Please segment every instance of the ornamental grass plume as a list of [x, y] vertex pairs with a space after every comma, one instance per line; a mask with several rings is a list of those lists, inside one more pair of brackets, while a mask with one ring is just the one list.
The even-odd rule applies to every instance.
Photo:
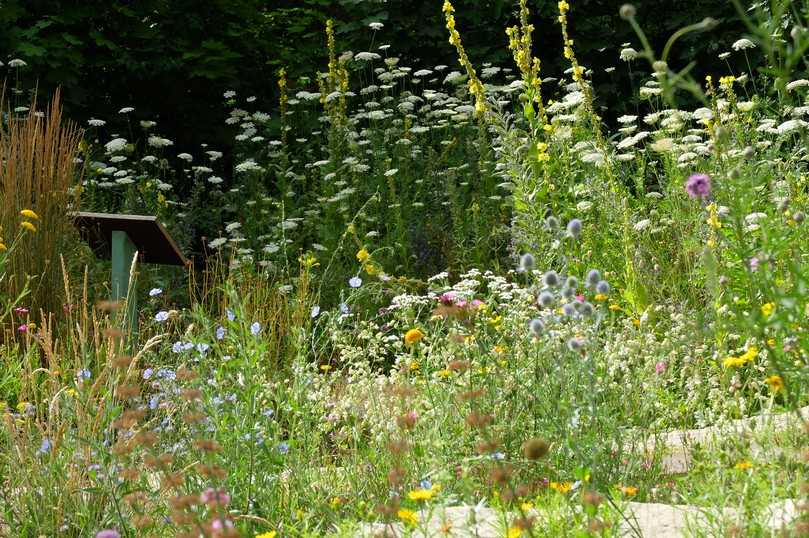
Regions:
[[48, 312], [55, 312], [61, 309], [63, 284], [59, 256], [71, 250], [75, 234], [68, 212], [76, 208], [77, 191], [72, 188], [81, 184], [75, 161], [82, 133], [74, 123], [62, 119], [60, 91], [56, 91], [44, 114], [37, 109], [35, 97], [26, 114], [22, 116], [11, 111], [4, 92], [0, 89], [0, 115], [8, 115], [9, 121], [0, 123], [0, 192], [5, 203], [0, 210], [0, 229], [11, 230], [19, 225], [27, 232], [23, 240], [25, 247], [11, 252], [6, 261], [5, 272], [10, 276], [3, 281], [1, 294], [17, 296], [28, 282], [30, 289], [29, 300], [34, 311], [41, 308]]

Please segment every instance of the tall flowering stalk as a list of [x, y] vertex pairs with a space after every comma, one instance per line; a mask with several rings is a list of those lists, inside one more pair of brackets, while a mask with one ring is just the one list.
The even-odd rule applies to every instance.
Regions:
[[482, 117], [488, 109], [486, 102], [485, 89], [467, 55], [462, 43], [460, 35], [456, 28], [456, 24], [454, 14], [455, 10], [449, 0], [445, 0], [442, 8], [446, 21], [446, 28], [450, 31], [449, 43], [453, 45], [456, 49], [459, 57], [459, 62], [465, 69], [469, 78], [468, 85], [470, 93], [475, 97], [475, 109], [477, 117]]

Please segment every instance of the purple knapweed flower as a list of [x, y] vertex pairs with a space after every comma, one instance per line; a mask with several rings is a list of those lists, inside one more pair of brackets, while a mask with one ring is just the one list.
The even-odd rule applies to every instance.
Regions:
[[94, 538], [120, 538], [120, 533], [113, 529], [107, 529], [99, 531]]
[[686, 179], [685, 188], [688, 195], [692, 198], [706, 199], [711, 195], [711, 184], [710, 177], [706, 174], [693, 174]]

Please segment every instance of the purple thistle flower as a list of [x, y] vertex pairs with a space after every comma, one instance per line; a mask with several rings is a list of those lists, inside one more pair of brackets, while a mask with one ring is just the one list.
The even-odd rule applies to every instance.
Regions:
[[106, 529], [98, 532], [95, 538], [120, 538], [120, 534], [118, 531], [111, 529]]
[[693, 174], [686, 179], [685, 188], [688, 195], [692, 198], [706, 199], [711, 195], [711, 184], [710, 177], [706, 174]]

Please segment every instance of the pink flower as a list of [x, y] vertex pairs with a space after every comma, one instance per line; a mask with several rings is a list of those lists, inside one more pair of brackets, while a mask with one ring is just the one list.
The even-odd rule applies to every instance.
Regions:
[[661, 362], [657, 362], [655, 366], [655, 370], [657, 374], [661, 374], [666, 370], [667, 366], [665, 362], [659, 361]]
[[686, 180], [685, 187], [686, 191], [691, 198], [705, 199], [709, 197], [711, 192], [711, 184], [710, 177], [706, 174], [693, 174]]
[[750, 258], [749, 263], [750, 270], [754, 272], [758, 269], [760, 263], [758, 258], [754, 256]]
[[579, 302], [584, 302], [585, 300], [585, 296], [581, 294], [577, 294], [575, 297], [575, 299]]
[[230, 530], [234, 528], [233, 522], [227, 519], [217, 518], [211, 522], [211, 531], [217, 535], [227, 530]]
[[453, 304], [455, 299], [455, 293], [450, 291], [451, 292], [446, 292], [442, 293], [439, 297], [439, 301], [448, 306]]
[[210, 487], [204, 490], [200, 496], [200, 501], [212, 507], [221, 506], [223, 507], [228, 505], [230, 501], [230, 496], [223, 490], [219, 490]]
[[25, 314], [29, 313], [29, 309], [25, 307], [17, 307], [13, 310], [18, 314]]
[[17, 328], [18, 332], [23, 333], [27, 333], [28, 331], [28, 325], [26, 324], [22, 324]]

